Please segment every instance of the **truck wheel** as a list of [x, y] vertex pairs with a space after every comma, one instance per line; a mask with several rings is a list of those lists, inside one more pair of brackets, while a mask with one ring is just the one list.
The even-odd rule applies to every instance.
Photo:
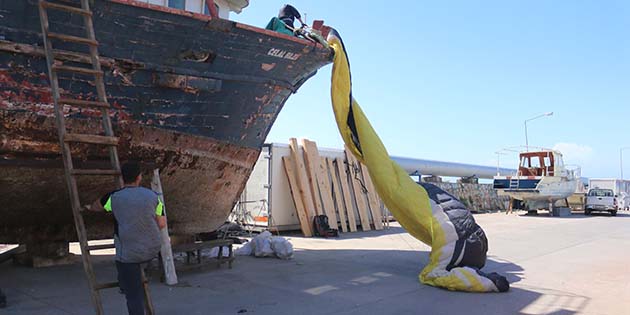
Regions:
[[611, 214], [611, 216], [616, 216], [617, 215], [617, 211], [615, 210], [614, 210], [610, 212]]
[[591, 210], [587, 210], [589, 209], [585, 210], [585, 215], [590, 216], [591, 214]]

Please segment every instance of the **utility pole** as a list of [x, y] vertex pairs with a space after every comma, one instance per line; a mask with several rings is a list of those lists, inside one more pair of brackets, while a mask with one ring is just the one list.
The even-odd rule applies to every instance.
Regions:
[[623, 147], [621, 148], [620, 149], [620, 170], [621, 180], [625, 179], [624, 178], [623, 171], [623, 151], [627, 149], [630, 149], [630, 147]]

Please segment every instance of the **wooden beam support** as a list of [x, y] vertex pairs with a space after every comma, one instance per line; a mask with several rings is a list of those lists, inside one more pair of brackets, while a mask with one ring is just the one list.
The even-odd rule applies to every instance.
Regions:
[[337, 175], [336, 169], [333, 163], [332, 159], [325, 158], [326, 163], [328, 172], [330, 175], [331, 182], [334, 195], [334, 201], [339, 219], [342, 231], [344, 232], [348, 232], [348, 225], [346, 217], [346, 212], [345, 205], [343, 201], [343, 197], [341, 194], [340, 184], [339, 179]]
[[373, 220], [373, 223], [376, 230], [382, 230], [383, 228], [382, 220], [383, 218], [382, 212], [380, 207], [378, 195], [373, 184], [367, 168], [365, 165], [361, 164], [361, 166], [364, 182], [367, 189], [367, 196], [369, 205]]
[[290, 190], [294, 203], [300, 224], [303, 234], [307, 237], [311, 237], [312, 233], [311, 224], [307, 210], [304, 205], [304, 201], [302, 195], [298, 179], [297, 178], [297, 173], [295, 169], [295, 162], [291, 156], [283, 156], [282, 159], [283, 164], [288, 181]]
[[[164, 268], [165, 282], [168, 285], [174, 285], [178, 283], [178, 278], [176, 272], [171, 244], [171, 242], [168, 231], [168, 221], [167, 224], [164, 228], [160, 230], [161, 246], [160, 252]], [[157, 193], [164, 206], [164, 215], [166, 218], [166, 208], [164, 200], [163, 191], [159, 173], [159, 169], [154, 169], [151, 184], [151, 189]]]
[[332, 190], [328, 173], [325, 159], [321, 158], [316, 144], [315, 142], [304, 139], [302, 140], [305, 154], [305, 159], [310, 161], [313, 164], [316, 177], [319, 194], [318, 198], [321, 198], [323, 212], [328, 218], [330, 227], [334, 229], [338, 229], [338, 219], [335, 210], [334, 203], [332, 197]]
[[364, 189], [361, 176], [361, 169], [359, 163], [346, 146], [345, 151], [346, 157], [349, 163], [352, 191], [353, 191], [362, 227], [363, 231], [367, 231], [371, 230], [370, 219], [369, 220], [368, 207], [363, 190]]
[[301, 139], [303, 151], [303, 156], [307, 172], [308, 183], [311, 193], [312, 199], [314, 202], [316, 213], [317, 215], [326, 214], [324, 211], [324, 207], [321, 199], [320, 194], [319, 186], [317, 181], [317, 177], [319, 165], [319, 157], [316, 146], [315, 146], [309, 141], [305, 139]]
[[338, 177], [341, 189], [343, 196], [343, 202], [346, 210], [346, 214], [348, 221], [349, 228], [351, 232], [356, 232], [357, 228], [354, 203], [353, 203], [351, 190], [349, 184], [349, 173], [343, 158], [337, 158], [335, 161], [337, 172]]
[[302, 154], [300, 153], [300, 149], [296, 139], [294, 138], [290, 138], [289, 141], [290, 150], [291, 154], [290, 155], [294, 162], [295, 166], [295, 171], [298, 190], [299, 188], [299, 193], [303, 201], [305, 212], [307, 215], [308, 222], [312, 222], [313, 218], [316, 214], [315, 208], [311, 192], [305, 165], [304, 164], [304, 160]]

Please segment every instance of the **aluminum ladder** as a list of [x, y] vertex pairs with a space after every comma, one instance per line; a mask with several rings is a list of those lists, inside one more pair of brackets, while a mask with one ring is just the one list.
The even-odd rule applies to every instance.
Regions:
[[[80, 243], [82, 262], [89, 286], [92, 301], [97, 315], [104, 315], [102, 302], [99, 291], [108, 288], [115, 288], [119, 286], [118, 282], [101, 283], [97, 282], [90, 256], [91, 251], [113, 248], [113, 245], [89, 245], [82, 212], [76, 178], [78, 176], [112, 176], [117, 178], [116, 183], [119, 188], [123, 185], [117, 148], [119, 140], [114, 134], [109, 114], [110, 105], [107, 100], [104, 82], [104, 74], [101, 68], [98, 50], [98, 42], [95, 37], [90, 0], [57, 0], [64, 3], [39, 0], [39, 14], [53, 100], [57, 131], [62, 154], [65, 173], [65, 179], [70, 197], [72, 211], [77, 234]], [[95, 109], [101, 112], [104, 135], [67, 133], [64, 111], [65, 106]], [[78, 169], [74, 167], [70, 145], [72, 143], [80, 143], [94, 145], [107, 146], [111, 169]], [[82, 100], [70, 98], [62, 98], [60, 94], [58, 76], [60, 72], [70, 73], [93, 77], [97, 95], [97, 101]], [[68, 35], [50, 30], [48, 10], [62, 11], [74, 15], [82, 16], [85, 29], [85, 37]], [[89, 49], [89, 54], [77, 52], [60, 51], [53, 49], [52, 40], [82, 45], [86, 45]], [[91, 67], [72, 66], [64, 65], [58, 57], [69, 54], [77, 57]], [[148, 283], [143, 271], [142, 276], [147, 313], [153, 315], [154, 311], [148, 289]]]

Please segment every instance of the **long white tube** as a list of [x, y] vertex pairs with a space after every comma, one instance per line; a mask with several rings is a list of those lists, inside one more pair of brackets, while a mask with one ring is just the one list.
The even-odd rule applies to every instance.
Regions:
[[[418, 172], [421, 175], [434, 175], [439, 176], [462, 177], [476, 176], [478, 178], [492, 179], [493, 177], [497, 175], [497, 167], [449, 162], [399, 157], [392, 156], [392, 159], [399, 164], [410, 174]], [[499, 174], [505, 176], [517, 173], [515, 169], [500, 168], [498, 170]]]

